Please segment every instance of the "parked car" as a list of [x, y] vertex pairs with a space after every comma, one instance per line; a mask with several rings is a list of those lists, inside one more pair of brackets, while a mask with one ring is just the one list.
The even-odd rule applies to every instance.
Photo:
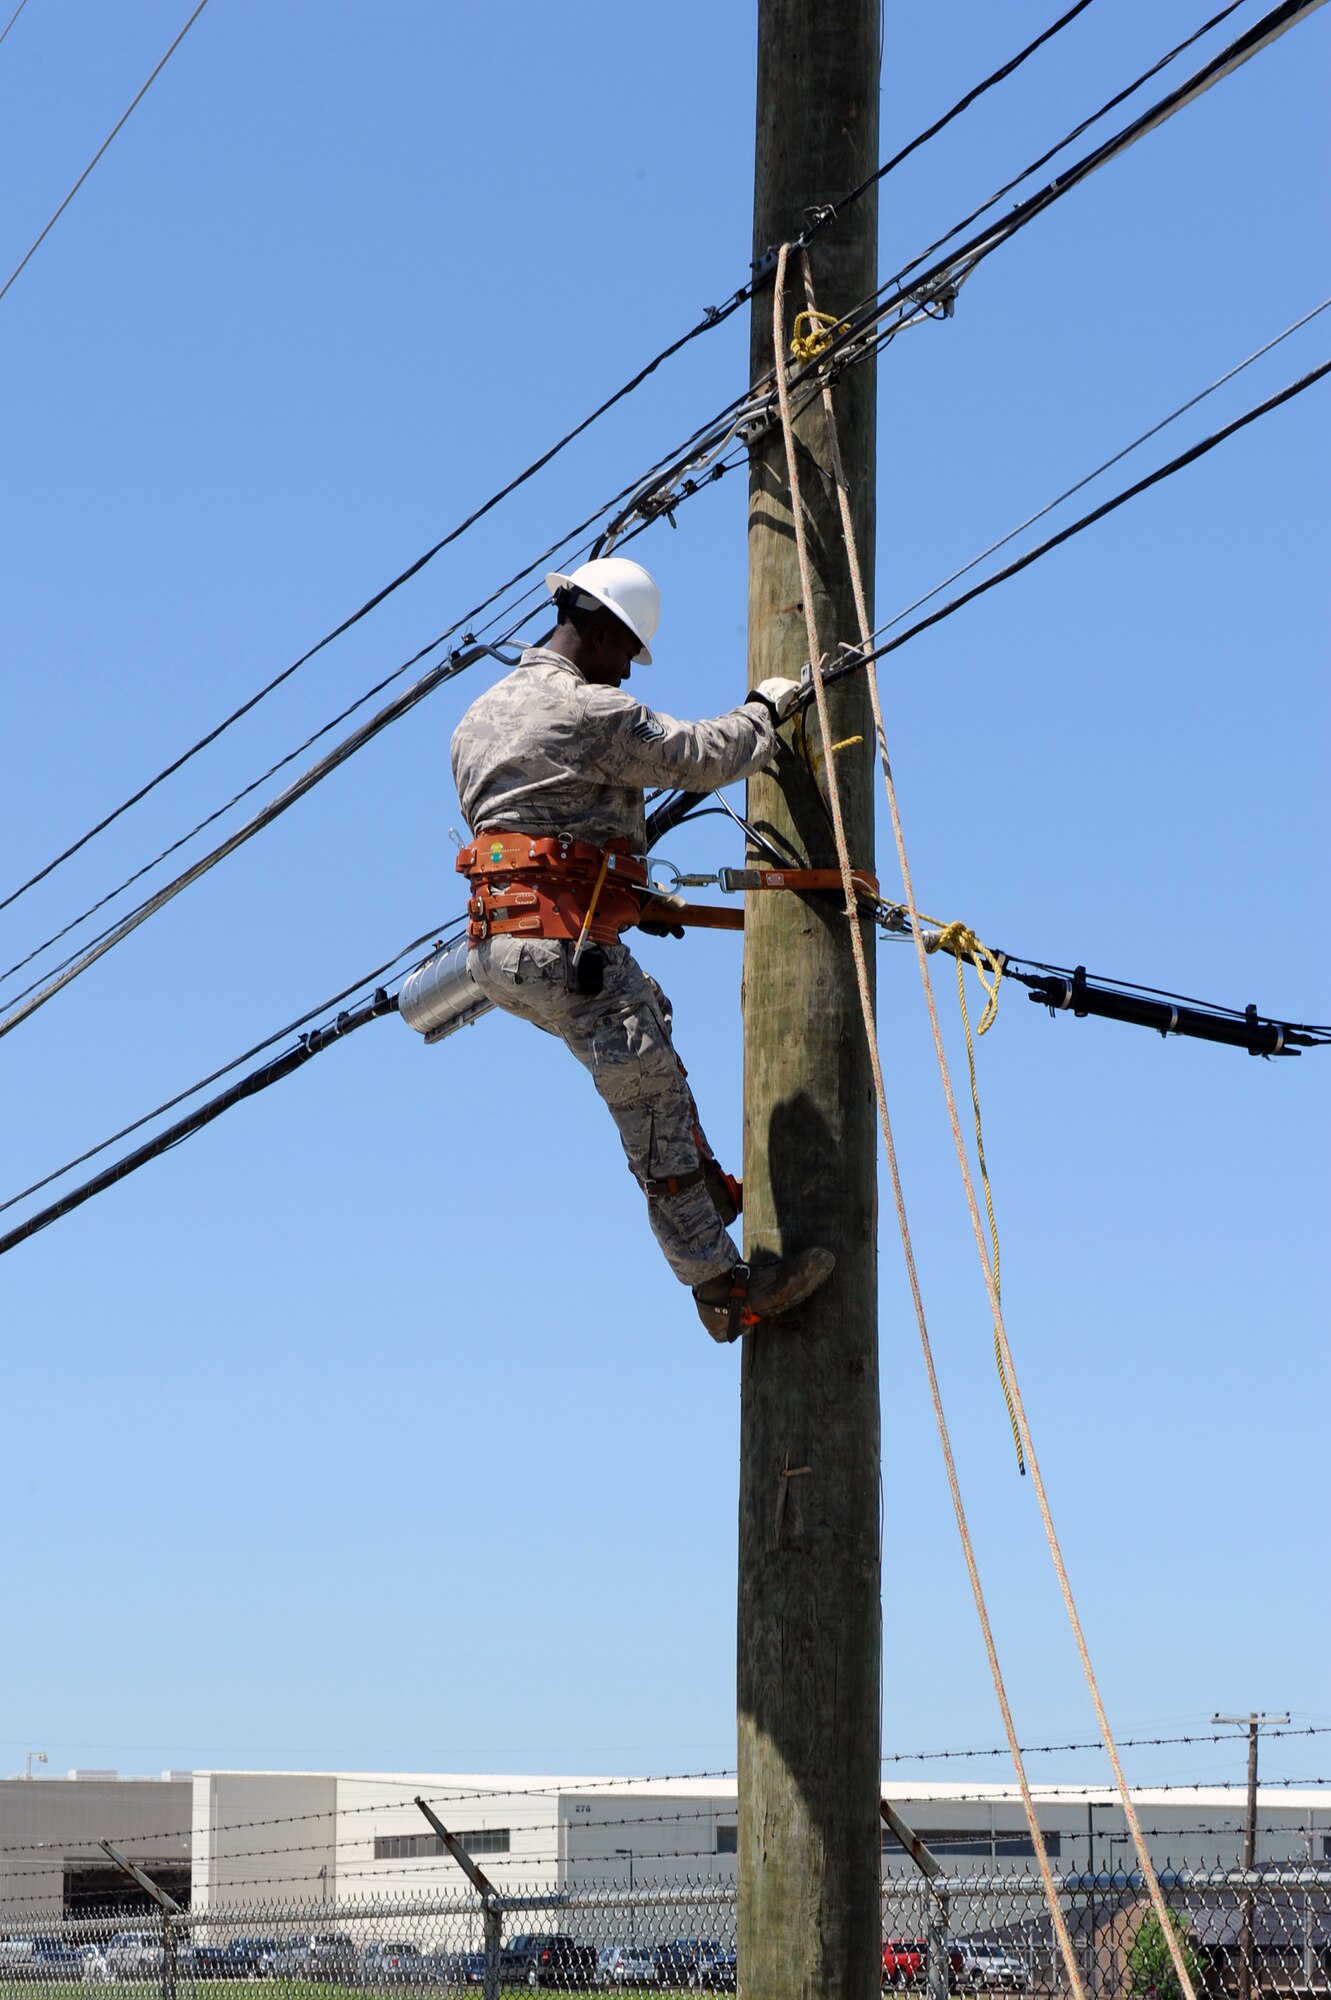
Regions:
[[485, 1958], [482, 1951], [467, 1952], [441, 1952], [427, 1955], [422, 1961], [429, 1983], [437, 1986], [461, 1988], [484, 1985]]
[[275, 1975], [313, 1980], [338, 1981], [353, 1977], [359, 1965], [355, 1942], [347, 1933], [303, 1934], [289, 1940], [273, 1955], [269, 1969]]
[[884, 1988], [894, 1986], [899, 1988], [923, 1983], [926, 1970], [926, 1944], [920, 1939], [889, 1938], [884, 1942], [882, 1964], [882, 1984]]
[[500, 1966], [500, 1984], [566, 1990], [594, 1987], [597, 1969], [597, 1954], [593, 1947], [580, 1945], [568, 1935], [556, 1933], [520, 1934], [502, 1948]]
[[598, 1956], [595, 1984], [602, 1990], [632, 1987], [650, 1987], [656, 1985], [656, 1961], [650, 1948], [644, 1945], [616, 1943], [603, 1947]]
[[732, 1949], [700, 1950], [688, 1975], [688, 1988], [696, 1991], [733, 1992], [737, 1991], [737, 1955]]
[[426, 1962], [416, 1943], [406, 1941], [376, 1941], [362, 1950], [359, 1974], [360, 1981], [377, 1986], [421, 1985], [430, 1977]]
[[46, 1936], [36, 1939], [33, 1958], [34, 1976], [43, 1981], [81, 1979], [83, 1971], [83, 1953], [79, 1947], [59, 1937]]
[[1031, 1973], [1028, 1963], [1012, 1951], [998, 1945], [975, 1944], [961, 1946], [956, 1955], [955, 1981], [962, 1988], [978, 1991], [992, 1989], [1023, 1990], [1030, 1985]]
[[[270, 1972], [274, 1957], [283, 1947], [276, 1938], [238, 1937], [223, 1945], [201, 1944], [193, 1947], [191, 1970], [195, 1976], [217, 1979], [258, 1977]], [[182, 1962], [177, 1969], [185, 1969]]]
[[164, 1964], [164, 1951], [159, 1932], [145, 1930], [116, 1932], [103, 1949], [110, 1976], [113, 1980], [142, 1979], [156, 1974]]
[[654, 1947], [657, 1984], [663, 1987], [687, 1987], [692, 1973], [701, 1959], [709, 1959], [722, 1953], [725, 1948], [715, 1939], [680, 1938]]
[[79, 1948], [56, 1936], [21, 1936], [0, 1940], [0, 1979], [7, 1985], [12, 1983], [79, 1979], [82, 1974], [82, 1955]]

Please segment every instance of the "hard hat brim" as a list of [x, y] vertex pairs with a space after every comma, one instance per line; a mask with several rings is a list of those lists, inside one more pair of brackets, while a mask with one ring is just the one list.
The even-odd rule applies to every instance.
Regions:
[[598, 601], [605, 610], [630, 632], [638, 642], [638, 649], [632, 656], [635, 663], [649, 665], [653, 663], [651, 650], [638, 629], [619, 605], [613, 602], [600, 590], [561, 572], [551, 572], [544, 577], [545, 587], [552, 597], [562, 588], [571, 588]]

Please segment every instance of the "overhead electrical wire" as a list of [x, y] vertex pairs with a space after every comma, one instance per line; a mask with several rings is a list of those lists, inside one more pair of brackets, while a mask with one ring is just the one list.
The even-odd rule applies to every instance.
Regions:
[[[433, 666], [224, 841], [138, 907], [0, 1020], [0, 1038], [8, 1033], [185, 888], [271, 822], [379, 732], [408, 711], [444, 681], [454, 677], [490, 648], [480, 647]], [[848, 648], [844, 662], [826, 671], [825, 680], [831, 683], [902, 646], [1149, 489], [1195, 462], [1243, 429], [1321, 380], [1331, 369], [1328, 360], [1041, 543], [906, 630], [866, 652]], [[684, 795], [685, 811], [674, 807], [673, 825], [688, 816], [689, 795]]]
[[207, 4], [207, 0], [198, 0], [198, 4], [125, 111], [32, 244], [0, 288], [0, 300], [2, 300], [75, 197], [196, 21]]
[[[320, 652], [351, 629], [541, 470], [620, 402], [636, 391], [656, 370], [699, 337], [726, 322], [766, 281], [766, 275], [746, 281], [719, 307], [707, 306], [700, 321], [668, 344], [545, 451], [490, 496], [433, 545], [257, 691], [23, 883], [0, 900], [0, 912], [49, 875], [252, 710]], [[812, 233], [846, 210], [874, 184], [938, 134], [992, 88], [1003, 81], [1090, 5], [1092, 0], [1077, 0], [1077, 4], [965, 95], [877, 171], [870, 181], [847, 193], [813, 226]], [[207, 2], [203, 0], [180, 38]]]
[[[1099, 170], [1230, 76], [1323, 5], [1327, 0], [1283, 0], [1226, 46], [1183, 83], [1031, 195], [1016, 203], [1003, 218], [942, 256], [906, 287], [903, 281], [923, 259], [917, 258], [879, 286], [871, 299], [841, 316], [841, 324], [810, 369], [841, 357], [864, 358], [857, 351], [866, 341], [879, 342], [891, 337], [892, 329], [882, 330], [887, 315], [927, 303], [945, 315], [952, 311], [959, 287], [990, 254]], [[938, 240], [944, 245], [967, 223]], [[999, 198], [995, 196], [975, 213], [982, 213]]]
[[[1085, 8], [1082, 0], [982, 85], [967, 96], [945, 116], [923, 132], [836, 202], [824, 204], [799, 237], [792, 240], [792, 249], [807, 249], [818, 233], [863, 196], [926, 141], [937, 135], [959, 112], [969, 107], [983, 91], [1012, 73], [1045, 42], [1068, 25]], [[1087, 118], [1050, 149], [1012, 179], [939, 241], [943, 242], [968, 225], [1102, 117], [1117, 106], [1244, 4], [1244, 0], [1228, 0], [1228, 4]], [[936, 242], [921, 254], [925, 257], [941, 245]]]
[[876, 628], [875, 637], [882, 635], [1045, 517], [1143, 445], [1331, 307], [1331, 295], [1280, 332], [1071, 485]]
[[251, 1059], [369, 987], [375, 986], [406, 958], [431, 941], [444, 939], [461, 919], [454, 919], [450, 925], [433, 927], [398, 951], [394, 956], [218, 1068], [178, 1092], [154, 1108], [18, 1192], [0, 1201], [0, 1214], [18, 1204], [180, 1104]]
[[829, 669], [824, 678], [832, 682], [860, 669], [869, 659], [877, 660], [894, 651], [1023, 570], [1157, 484], [1183, 470], [1256, 421], [1269, 414], [1323, 379], [1331, 369], [1331, 359], [1311, 370], [1117, 494], [894, 637], [864, 653], [856, 648], [844, 663]]
[[27, 3], [27, 0], [19, 0], [19, 4], [15, 9], [0, 34], [0, 45], [5, 40]]
[[[695, 431], [687, 445], [670, 454], [643, 479], [635, 482], [617, 496], [615, 500], [621, 500], [628, 496], [632, 496], [628, 506], [611, 522], [611, 531], [632, 517], [635, 512], [643, 514], [642, 526], [647, 525], [649, 521], [662, 511], [669, 512], [685, 497], [689, 497], [697, 488], [696, 482], [691, 479], [687, 480], [683, 492], [672, 496], [669, 502], [664, 504], [657, 498], [663, 485], [667, 486], [681, 474], [680, 462], [682, 452], [685, 468], [696, 469], [700, 459], [704, 460], [713, 455], [713, 445], [707, 441], [709, 431], [715, 436], [719, 426], [723, 427], [718, 442], [724, 442], [733, 436], [743, 417], [745, 410], [753, 405], [753, 392], [750, 391], [730, 403], [717, 419]], [[1207, 68], [1191, 79], [1163, 103], [1172, 105], [1172, 110], [1167, 112], [1163, 111], [1160, 105], [1153, 107], [1133, 126], [1109, 141], [1088, 159], [1097, 159], [1099, 164], [1105, 163], [1099, 156], [1112, 157], [1112, 150], [1120, 149], [1123, 144], [1133, 142], [1125, 135], [1140, 136], [1137, 127], [1148, 121], [1155, 123], [1161, 122], [1163, 116], [1172, 115], [1172, 111], [1181, 108], [1184, 102], [1189, 102], [1220, 75], [1237, 66], [1241, 60], [1246, 61], [1249, 55], [1255, 52], [1255, 46], [1247, 46], [1256, 37], [1262, 37], [1257, 45], [1263, 46], [1279, 32], [1283, 32], [1283, 27], [1278, 30], [1269, 26], [1273, 17], [1268, 16], [1244, 37], [1221, 52]], [[560, 548], [590, 526], [616, 502], [612, 501], [599, 509], [576, 529], [571, 531], [548, 549], [543, 556], [520, 572], [506, 584], [501, 586], [479, 605], [455, 623], [435, 640], [420, 649], [407, 661], [360, 698], [342, 713], [343, 719], [388, 684], [426, 656], [464, 626], [469, 624], [498, 597], [521, 581]], [[100, 899], [87, 910], [83, 912], [9, 968], [0, 978], [6, 978], [38, 956], [52, 944], [67, 934], [145, 873], [172, 852], [176, 851], [205, 826], [210, 824], [264, 782], [265, 778], [260, 778], [244, 789], [225, 805], [209, 815], [149, 863]], [[472, 516], [442, 542], [429, 551], [390, 585], [370, 600], [340, 626], [322, 640], [291, 667], [269, 684], [268, 689], [262, 691], [250, 702], [235, 712], [230, 720], [236, 719], [263, 696], [264, 692], [270, 691], [307, 659], [358, 620], [420, 568], [450, 540], [455, 539], [471, 521], [481, 517], [477, 514]], [[50, 872], [62, 859], [66, 859], [96, 833], [144, 795], [171, 770], [178, 769], [180, 764], [195, 752], [191, 750], [137, 793], [121, 807], [101, 822], [86, 835], [45, 868], [0, 903], [1, 910]], [[1085, 160], [1076, 164], [1061, 180], [1031, 199], [1034, 205], [1018, 226], [1024, 226], [1025, 221], [1029, 221], [1063, 191], [1077, 183], [1089, 169]], [[1291, 17], [1283, 22], [1285, 26], [1290, 25], [1293, 18], [1310, 7], [1322, 4], [1322, 0], [1287, 0], [1287, 5], [1274, 11], [1279, 15]], [[1184, 48], [1188, 46], [1217, 21], [1224, 18], [1224, 13], [1233, 11], [1232, 7], [1215, 17], [1186, 42], [1179, 45], [1145, 74], [1149, 76], [1154, 74]], [[102, 955], [102, 950], [112, 948], [106, 940], [117, 941], [122, 928], [117, 925], [110, 928], [93, 941], [88, 962], [93, 962], [94, 957]], [[996, 247], [999, 240], [1007, 241], [1015, 231], [1010, 218], [1001, 235], [991, 240], [983, 254], [988, 254], [989, 249]], [[792, 378], [792, 385], [796, 386], [804, 382], [816, 372], [819, 364], [811, 362], [806, 369]], [[143, 921], [143, 915], [153, 913], [146, 906], [142, 906], [140, 911], [132, 912], [124, 921], [127, 928], [135, 928], [137, 921]], [[943, 267], [939, 266], [918, 282], [921, 290], [936, 282]], [[265, 776], [270, 776], [301, 753], [297, 750], [281, 760]], [[215, 740], [216, 734], [229, 725], [229, 720], [193, 747], [196, 751], [206, 743]], [[75, 962], [77, 954], [54, 969], [57, 974], [64, 974]], [[1140, 86], [1141, 78], [1137, 83], [1128, 87], [1109, 103], [1114, 104]], [[867, 351], [843, 359], [842, 365], [853, 365], [854, 361], [867, 358]], [[16, 998], [25, 999], [34, 992], [40, 981], [35, 981]], [[306, 743], [318, 740], [339, 718], [335, 718], [334, 722], [326, 725], [312, 737]], [[755, 432], [750, 430], [746, 435], [740, 450], [746, 452]], [[718, 462], [713, 469], [711, 478], [719, 477], [725, 468], [724, 462]], [[1098, 112], [1074, 130], [1079, 133], [1102, 114]], [[9, 1025], [14, 1025], [12, 1015], [6, 1023], [0, 1023], [0, 1035], [7, 1031]], [[1066, 139], [1044, 156], [1041, 163], [1066, 144]], [[961, 257], [974, 250], [974, 245], [967, 245], [956, 255]], [[875, 336], [878, 343], [893, 336], [880, 333]], [[888, 281], [888, 285], [899, 284], [901, 276], [900, 272], [897, 277]], [[922, 259], [917, 257], [905, 270], [913, 269]], [[903, 301], [899, 299], [891, 302], [894, 309]], [[1204, 86], [1199, 80], [1203, 77], [1209, 77], [1209, 81]], [[1246, 52], [1239, 55], [1240, 44], [1244, 45]], [[437, 682], [433, 682], [427, 692], [432, 691]], [[915, 316], [928, 316], [926, 310]], [[906, 295], [901, 295], [909, 303], [913, 302]], [[592, 545], [599, 549], [601, 541]], [[62, 977], [58, 984], [67, 983]], [[663, 475], [662, 465], [668, 468]], [[973, 261], [978, 264], [978, 254]], [[52, 990], [58, 990], [58, 986], [53, 985]], [[958, 230], [966, 225], [958, 225]], [[260, 830], [256, 825], [253, 830]], [[959, 233], [955, 230], [949, 234]], [[698, 448], [701, 441], [701, 452]], [[900, 331], [899, 327], [892, 331]]]

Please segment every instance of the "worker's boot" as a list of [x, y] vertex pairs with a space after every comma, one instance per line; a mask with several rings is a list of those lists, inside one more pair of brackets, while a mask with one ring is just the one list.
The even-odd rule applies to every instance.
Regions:
[[779, 1317], [805, 1301], [827, 1280], [835, 1266], [835, 1255], [826, 1249], [816, 1248], [754, 1268], [742, 1263], [694, 1288], [693, 1294], [700, 1319], [717, 1342], [729, 1342], [760, 1321]]

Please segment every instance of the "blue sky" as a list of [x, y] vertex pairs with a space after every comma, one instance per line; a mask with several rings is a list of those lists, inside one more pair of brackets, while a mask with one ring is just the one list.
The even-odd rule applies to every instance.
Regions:
[[[655, 1252], [611, 1127], [568, 1057], [516, 1023], [495, 1018], [435, 1051], [387, 1020], [4, 1259], [6, 1417], [0, 1519], [15, 1635], [0, 1668], [6, 1770], [41, 1745], [52, 1765], [691, 1771], [732, 1763], [738, 1356], [714, 1349]], [[5, 890], [26, 877], [410, 561], [747, 274], [755, 22], [751, 4], [457, 8], [215, 0], [0, 308], [4, 370]], [[1165, 1734], [1250, 1705], [1331, 1723], [1320, 1525], [1325, 1506], [1325, 1052], [1282, 1063], [1040, 1012], [1010, 987], [980, 1061], [1010, 1335], [1107, 1702], [1124, 1734]], [[891, 658], [883, 687], [920, 904], [1016, 952], [1311, 1021], [1328, 1017], [1324, 904], [1327, 395], [1322, 386]], [[880, 364], [878, 619], [883, 620], [1325, 297], [1327, 15], [1319, 15], [1083, 187], [982, 267], [950, 322], [903, 336]], [[4, 1189], [15, 1190], [243, 1049], [458, 910], [447, 738], [481, 673], [438, 694], [4, 1041]], [[132, 814], [0, 917], [8, 965], [246, 783], [745, 387], [742, 314], [656, 374], [643, 391]], [[1027, 1483], [1017, 1479], [913, 962], [883, 947], [880, 1029], [918, 1251], [965, 1486], [1022, 1737], [1041, 1744], [1094, 1736]], [[897, 1245], [884, 1218], [882, 1281], [887, 1751], [988, 1745], [999, 1733], [942, 1480]], [[31, 0], [0, 51], [1, 278], [18, 260], [186, 17], [180, 4]], [[895, 269], [1199, 22], [1202, 9], [1098, 5], [884, 185], [881, 260]], [[716, 713], [745, 690], [743, 481], [733, 478], [637, 543], [666, 599], [656, 660], [633, 685], [672, 714]], [[894, 149], [1046, 23], [1052, 7], [902, 0], [887, 9], [883, 144]], [[730, 937], [642, 943], [676, 1005], [677, 1036], [717, 1149], [734, 1158], [740, 1125], [739, 950]], [[1091, 491], [1089, 505], [1326, 357], [1328, 313]], [[1239, 1751], [1134, 1751], [1137, 1780], [1241, 1777]], [[739, 862], [722, 822], [707, 820], [666, 850], [686, 868]], [[1264, 1746], [1271, 1776], [1319, 1773], [1317, 1739]], [[1101, 1774], [1095, 1756], [1036, 1763], [1038, 1778]]]

